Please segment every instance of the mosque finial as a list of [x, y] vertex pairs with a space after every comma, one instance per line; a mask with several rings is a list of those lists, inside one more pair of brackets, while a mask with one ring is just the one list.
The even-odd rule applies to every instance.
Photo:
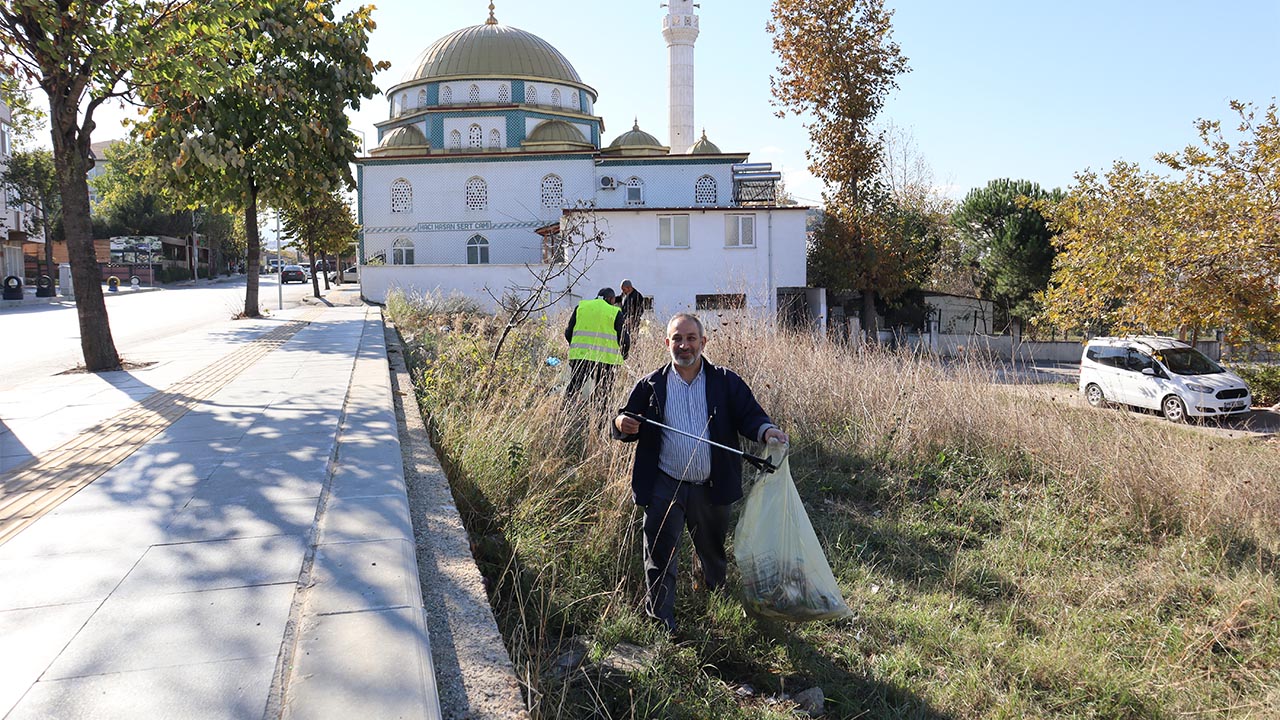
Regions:
[[486, 24], [493, 25], [499, 24], [495, 16], [495, 4], [491, 1], [488, 6], [489, 12], [489, 16], [487, 20], [486, 19]]
[[638, 122], [638, 116], [635, 116], [634, 120], [633, 121], [633, 130], [635, 131], [639, 131]]

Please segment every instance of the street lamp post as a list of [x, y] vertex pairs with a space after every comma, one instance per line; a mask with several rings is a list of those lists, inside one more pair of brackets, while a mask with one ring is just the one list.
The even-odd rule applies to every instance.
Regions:
[[277, 276], [278, 298], [278, 310], [282, 311], [283, 307], [283, 288], [282, 273], [283, 269], [282, 256], [282, 248], [280, 234], [280, 211], [277, 207], [276, 212], [276, 230], [275, 235], [277, 259]]

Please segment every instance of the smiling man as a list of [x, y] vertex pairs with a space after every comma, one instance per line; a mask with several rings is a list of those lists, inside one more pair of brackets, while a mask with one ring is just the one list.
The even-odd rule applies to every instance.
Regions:
[[679, 313], [667, 323], [665, 342], [672, 361], [640, 380], [613, 423], [613, 438], [637, 444], [631, 480], [635, 503], [644, 508], [644, 554], [646, 573], [646, 611], [674, 634], [677, 629], [674, 612], [677, 563], [682, 527], [688, 530], [701, 566], [705, 588], [713, 590], [724, 584], [727, 566], [725, 544], [731, 504], [742, 497], [740, 456], [625, 415], [630, 412], [729, 447], [739, 448], [739, 435], [764, 443], [772, 438], [785, 443], [789, 438], [767, 416], [744, 381], [732, 371], [714, 366], [702, 356], [707, 340], [701, 321], [693, 314]]

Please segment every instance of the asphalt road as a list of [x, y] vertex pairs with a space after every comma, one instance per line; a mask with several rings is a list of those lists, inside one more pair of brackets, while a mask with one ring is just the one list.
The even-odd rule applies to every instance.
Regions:
[[[237, 276], [221, 281], [200, 281], [194, 284], [167, 286], [157, 291], [105, 293], [107, 312], [117, 350], [125, 360], [146, 360], [131, 357], [131, 351], [140, 345], [202, 327], [227, 322], [243, 310], [246, 277]], [[30, 380], [71, 369], [83, 364], [78, 317], [74, 304], [68, 302], [0, 310], [0, 336], [5, 339], [0, 354], [0, 389], [6, 389]], [[274, 276], [260, 276], [260, 306], [268, 310], [278, 308], [278, 287]], [[282, 287], [284, 308], [295, 307], [311, 293], [312, 285], [292, 283]]]

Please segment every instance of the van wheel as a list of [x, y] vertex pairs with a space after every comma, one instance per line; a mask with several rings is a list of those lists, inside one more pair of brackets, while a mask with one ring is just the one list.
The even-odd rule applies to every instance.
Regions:
[[1085, 397], [1090, 406], [1097, 408], [1105, 408], [1109, 404], [1101, 388], [1096, 384], [1090, 383], [1085, 390]]
[[1187, 418], [1187, 413], [1185, 404], [1180, 398], [1175, 395], [1170, 395], [1163, 400], [1162, 405], [1163, 416], [1169, 421], [1177, 423], [1186, 422]]

